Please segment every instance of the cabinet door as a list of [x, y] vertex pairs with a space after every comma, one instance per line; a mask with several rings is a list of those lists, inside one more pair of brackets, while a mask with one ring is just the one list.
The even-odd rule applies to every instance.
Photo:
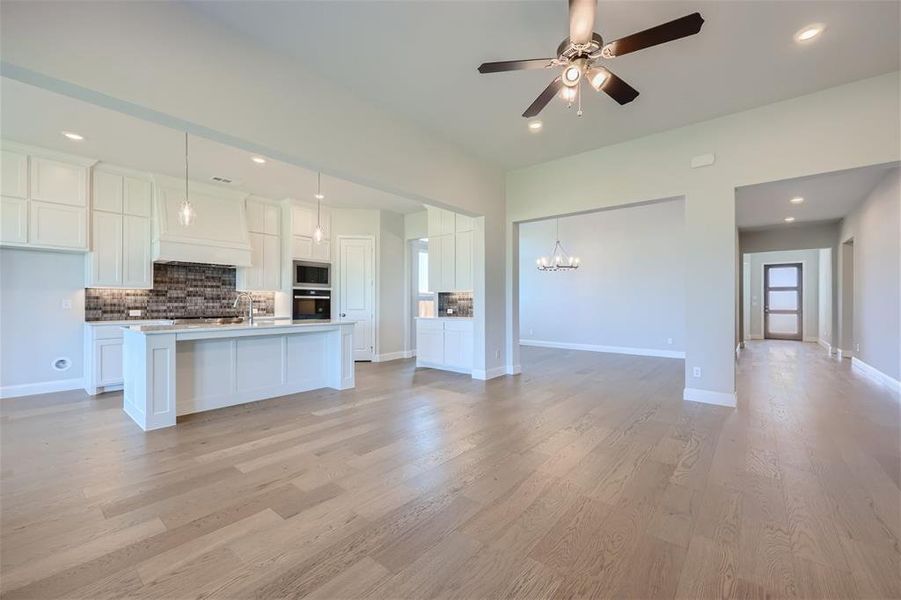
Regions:
[[13, 243], [22, 244], [27, 243], [28, 203], [26, 199], [13, 197], [0, 196], [0, 243]]
[[96, 170], [93, 172], [92, 205], [92, 209], [116, 213], [121, 213], [123, 208], [123, 176]]
[[[319, 216], [319, 222], [323, 231], [323, 238], [327, 239], [331, 237], [331, 212], [329, 207], [323, 206], [321, 209], [321, 213]], [[314, 227], [315, 225], [315, 214], [314, 216]]]
[[473, 285], [472, 245], [473, 231], [467, 231], [455, 234], [455, 275], [454, 290], [473, 290]]
[[312, 257], [314, 260], [326, 262], [330, 260], [330, 239], [324, 238], [319, 244], [313, 243], [312, 248]]
[[265, 267], [265, 260], [264, 256], [265, 246], [265, 235], [258, 233], [249, 233], [249, 239], [251, 250], [251, 267], [244, 268], [244, 279], [242, 289], [253, 290], [260, 290], [262, 286], [263, 274]]
[[103, 386], [117, 385], [123, 383], [123, 341], [120, 339], [95, 340], [95, 353], [96, 385]]
[[252, 233], [265, 233], [264, 218], [264, 212], [265, 206], [263, 202], [248, 197], [245, 203], [246, 218], [248, 231]]
[[125, 176], [124, 181], [124, 210], [125, 214], [141, 217], [151, 218], [152, 194], [152, 185], [150, 181], [138, 178]]
[[123, 217], [123, 286], [129, 288], [153, 288], [153, 267], [151, 249], [151, 219], [127, 214]]
[[263, 212], [262, 232], [271, 235], [280, 235], [280, 216], [281, 212], [279, 206], [274, 204], [264, 203]]
[[76, 249], [87, 249], [86, 238], [86, 208], [36, 201], [32, 201], [30, 207], [29, 243], [34, 245]]
[[451, 368], [471, 370], [472, 366], [472, 331], [471, 322], [463, 322], [459, 323], [451, 322], [446, 322], [444, 334], [444, 364]]
[[441, 283], [442, 271], [442, 245], [440, 236], [429, 236], [428, 243], [428, 286], [430, 292], [437, 292], [441, 290], [442, 282]]
[[455, 214], [455, 231], [459, 233], [459, 232], [463, 232], [472, 231], [474, 228], [473, 218], [459, 214]]
[[82, 207], [86, 206], [86, 168], [81, 166], [41, 157], [31, 156], [31, 199], [36, 200]]
[[260, 287], [262, 290], [273, 291], [280, 289], [281, 273], [280, 238], [275, 235], [263, 235], [263, 267], [261, 276]]
[[298, 206], [292, 206], [291, 214], [292, 216], [292, 234], [296, 236], [312, 237], [315, 224], [315, 220], [316, 216], [314, 211], [308, 207]]
[[3, 150], [0, 153], [0, 195], [16, 198], [27, 198], [28, 172], [28, 159], [27, 155], [8, 150]]
[[294, 235], [296, 236], [292, 236], [292, 259], [313, 259], [313, 241], [311, 237]]
[[435, 291], [451, 291], [456, 289], [455, 278], [456, 255], [455, 248], [455, 235], [453, 234], [439, 236], [441, 247], [440, 259], [441, 261], [441, 285], [440, 289]]
[[417, 323], [417, 361], [439, 365], [444, 364], [445, 360], [444, 353], [444, 333], [442, 329], [438, 329], [423, 327], [423, 323], [420, 319]]
[[123, 215], [97, 211], [92, 213], [92, 230], [93, 228], [90, 280], [87, 287], [96, 287], [121, 286], [123, 282]]

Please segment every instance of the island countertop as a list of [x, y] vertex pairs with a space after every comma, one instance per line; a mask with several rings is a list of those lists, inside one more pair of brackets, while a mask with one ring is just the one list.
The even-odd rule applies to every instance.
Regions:
[[205, 322], [201, 323], [175, 323], [135, 325], [126, 328], [127, 330], [145, 334], [178, 334], [182, 333], [201, 334], [227, 333], [237, 335], [251, 335], [269, 333], [276, 333], [280, 330], [327, 328], [331, 329], [337, 326], [353, 326], [353, 321], [341, 320], [295, 320], [284, 318], [263, 318], [252, 323], [247, 322], [218, 324]]

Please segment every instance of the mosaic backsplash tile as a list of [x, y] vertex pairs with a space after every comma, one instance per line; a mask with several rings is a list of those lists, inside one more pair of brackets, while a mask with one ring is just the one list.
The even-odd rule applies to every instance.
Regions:
[[[449, 316], [460, 317], [473, 317], [473, 305], [472, 292], [440, 292], [438, 295], [438, 316], [443, 317]], [[453, 309], [453, 315], [447, 315], [447, 309]]]
[[[215, 265], [187, 263], [156, 263], [154, 267], [154, 285], [152, 290], [86, 288], [85, 293], [85, 321], [92, 321], [189, 318], [194, 317], [222, 317], [246, 314], [246, 304], [243, 300], [236, 309], [232, 307], [236, 294], [235, 268]], [[258, 315], [274, 315], [274, 292], [253, 292]], [[129, 317], [129, 310], [142, 310], [141, 316]]]

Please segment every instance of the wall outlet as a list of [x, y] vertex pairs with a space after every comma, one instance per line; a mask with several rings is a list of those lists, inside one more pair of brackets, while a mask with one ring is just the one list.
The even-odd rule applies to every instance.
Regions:
[[62, 310], [71, 310], [72, 308], [72, 303], [71, 299], [65, 298], [61, 300], [61, 306]]
[[701, 368], [699, 367], [693, 367], [692, 374], [694, 378], [700, 378], [701, 376]]
[[500, 357], [500, 351], [501, 350], [497, 349], [495, 351], [495, 359], [499, 359]]
[[672, 345], [673, 343], [673, 339], [671, 338], [667, 338], [667, 343], [668, 345]]
[[138, 317], [142, 316], [142, 310], [138, 309], [130, 309], [128, 312], [128, 316], [133, 317]]
[[855, 344], [855, 352], [860, 352], [860, 344], [858, 343], [859, 344]]

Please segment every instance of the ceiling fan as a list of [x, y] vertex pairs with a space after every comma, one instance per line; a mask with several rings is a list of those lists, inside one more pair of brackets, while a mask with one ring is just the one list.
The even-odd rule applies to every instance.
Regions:
[[638, 96], [639, 92], [606, 68], [597, 62], [601, 59], [609, 59], [699, 33], [704, 20], [698, 12], [691, 14], [605, 44], [600, 35], [594, 32], [597, 0], [569, 0], [570, 27], [569, 36], [558, 46], [556, 58], [546, 58], [482, 63], [477, 70], [482, 74], [520, 70], [561, 67], [561, 72], [545, 89], [525, 111], [522, 116], [528, 118], [536, 116], [558, 92], [570, 105], [578, 99], [579, 105], [577, 114], [581, 116], [581, 102], [580, 83], [585, 78], [595, 91], [603, 91], [621, 105], [629, 103]]

